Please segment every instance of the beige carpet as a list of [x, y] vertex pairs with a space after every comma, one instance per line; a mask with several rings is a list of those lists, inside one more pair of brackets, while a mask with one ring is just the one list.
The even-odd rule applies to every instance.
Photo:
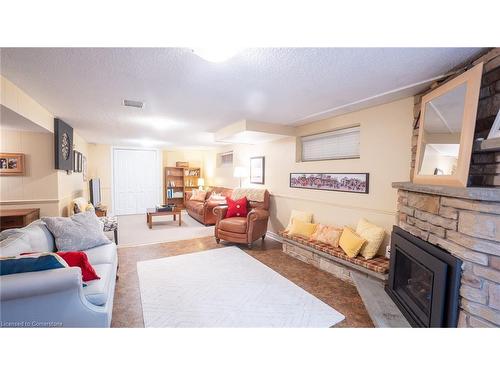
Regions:
[[182, 226], [178, 227], [178, 221], [173, 221], [173, 216], [157, 217], [153, 217], [153, 226], [150, 230], [146, 221], [146, 214], [136, 215], [126, 215], [118, 216], [118, 239], [119, 247], [134, 246], [138, 245], [171, 242], [195, 238], [205, 237], [214, 235], [214, 226], [204, 226], [189, 216], [184, 210], [182, 213]]
[[137, 267], [145, 327], [190, 327], [194, 328], [207, 327], [331, 327], [345, 319], [342, 314], [237, 247], [230, 246], [200, 252], [138, 262]]

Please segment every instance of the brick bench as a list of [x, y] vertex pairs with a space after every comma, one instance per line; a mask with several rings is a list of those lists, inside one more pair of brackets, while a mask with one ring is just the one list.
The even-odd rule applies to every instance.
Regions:
[[283, 231], [279, 233], [283, 241], [283, 251], [287, 254], [296, 258], [306, 263], [311, 264], [347, 282], [353, 283], [352, 274], [353, 272], [385, 282], [388, 278], [389, 264], [389, 259], [380, 256], [367, 260], [360, 256], [353, 258], [349, 258], [341, 248], [336, 248], [332, 246], [312, 240], [308, 240], [297, 236], [291, 236]]

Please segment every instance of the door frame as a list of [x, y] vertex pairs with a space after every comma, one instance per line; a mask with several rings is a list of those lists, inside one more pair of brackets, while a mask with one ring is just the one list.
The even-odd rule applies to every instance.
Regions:
[[115, 171], [114, 167], [115, 163], [114, 160], [115, 150], [130, 150], [151, 151], [155, 151], [157, 168], [155, 168], [157, 173], [156, 179], [157, 183], [156, 189], [157, 191], [157, 203], [161, 205], [162, 199], [162, 174], [163, 158], [163, 154], [160, 149], [156, 148], [137, 147], [125, 146], [112, 146], [110, 150], [111, 156], [111, 208], [111, 215], [114, 215], [116, 198], [115, 193], [116, 195], [114, 179]]

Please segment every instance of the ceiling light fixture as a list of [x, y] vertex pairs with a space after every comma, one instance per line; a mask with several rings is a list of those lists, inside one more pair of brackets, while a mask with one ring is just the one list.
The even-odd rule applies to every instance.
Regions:
[[230, 47], [213, 47], [209, 48], [196, 48], [192, 49], [192, 52], [207, 61], [215, 63], [220, 63], [230, 59], [240, 52], [241, 52], [242, 48]]
[[172, 120], [166, 119], [156, 119], [151, 122], [153, 128], [157, 129], [158, 130], [163, 130], [176, 128], [179, 124], [178, 122]]

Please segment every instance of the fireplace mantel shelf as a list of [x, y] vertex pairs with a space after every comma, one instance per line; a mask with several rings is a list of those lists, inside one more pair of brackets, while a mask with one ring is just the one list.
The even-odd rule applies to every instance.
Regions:
[[431, 185], [415, 184], [411, 182], [393, 182], [391, 187], [398, 189], [410, 191], [457, 198], [495, 202], [500, 202], [500, 188], [472, 187], [465, 188]]

